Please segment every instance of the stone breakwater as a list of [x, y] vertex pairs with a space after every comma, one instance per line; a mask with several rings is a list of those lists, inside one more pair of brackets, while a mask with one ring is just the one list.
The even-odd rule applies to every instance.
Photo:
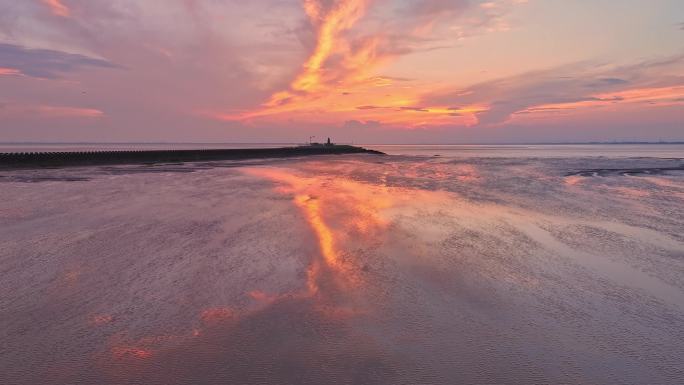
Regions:
[[353, 146], [343, 145], [333, 146], [308, 146], [273, 148], [227, 149], [178, 150], [130, 151], [59, 152], [2, 153], [0, 153], [0, 168], [21, 168], [54, 167], [140, 163], [156, 163], [237, 160], [249, 159], [293, 157], [316, 155], [345, 154], [383, 154], [381, 152]]

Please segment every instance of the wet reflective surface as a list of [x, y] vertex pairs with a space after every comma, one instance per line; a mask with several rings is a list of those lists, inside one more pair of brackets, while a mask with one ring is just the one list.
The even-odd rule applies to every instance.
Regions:
[[442, 156], [341, 156], [250, 162], [0, 172], [0, 338], [0, 383], [7, 384], [515, 384], [681, 384], [684, 380], [684, 178], [678, 171], [655, 175], [567, 176], [577, 170], [607, 168], [663, 168], [680, 166], [680, 159], [588, 157], [461, 157], [450, 154]]

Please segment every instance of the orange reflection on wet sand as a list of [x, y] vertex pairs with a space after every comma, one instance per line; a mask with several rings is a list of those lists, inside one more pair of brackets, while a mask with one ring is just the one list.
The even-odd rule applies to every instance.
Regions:
[[213, 323], [233, 318], [236, 316], [235, 312], [233, 309], [226, 307], [215, 307], [204, 310], [201, 314], [201, 318], [203, 322], [208, 323]]
[[95, 315], [90, 318], [90, 324], [93, 325], [98, 326], [108, 324], [112, 322], [113, 320], [113, 316], [108, 314], [103, 314], [101, 315]]
[[320, 201], [314, 197], [307, 195], [299, 195], [294, 198], [297, 206], [301, 208], [305, 215], [308, 222], [314, 231], [317, 237], [322, 255], [329, 267], [338, 267], [339, 263], [337, 254], [334, 245], [334, 237], [332, 232], [322, 218], [321, 211]]
[[582, 182], [585, 178], [585, 177], [580, 176], [576, 176], [572, 175], [574, 176], [569, 176], [564, 178], [564, 181], [565, 185], [570, 186], [574, 186]]
[[112, 354], [117, 358], [121, 359], [126, 358], [147, 359], [152, 357], [153, 355], [152, 351], [146, 349], [135, 347], [114, 347], [112, 350]]
[[113, 336], [110, 342], [110, 357], [119, 362], [130, 363], [134, 361], [145, 360], [150, 359], [161, 351], [192, 337], [197, 337], [200, 333], [200, 329], [194, 329], [187, 333], [150, 336], [134, 339], [130, 338], [124, 333], [120, 333]]
[[340, 176], [322, 175], [318, 172], [305, 176], [287, 168], [243, 168], [243, 173], [274, 182], [276, 193], [291, 197], [293, 206], [299, 210], [314, 239], [317, 251], [306, 268], [306, 281], [303, 290], [285, 293], [269, 293], [255, 289], [244, 294], [254, 302], [246, 306], [217, 305], [203, 309], [198, 315], [197, 323], [179, 334], [133, 339], [122, 336], [113, 341], [110, 357], [127, 365], [136, 361], [154, 360], [187, 341], [202, 337], [209, 330], [219, 330], [227, 325], [240, 322], [279, 301], [298, 300], [311, 301], [312, 309], [328, 319], [346, 320], [370, 312], [362, 303], [355, 301], [356, 293], [363, 295], [358, 289], [362, 284], [363, 267], [356, 257], [357, 250], [375, 247], [382, 243], [391, 217], [409, 207], [418, 206], [422, 208], [444, 200], [443, 193], [414, 190], [402, 190], [377, 184], [364, 183]]
[[633, 198], [641, 198], [650, 196], [652, 194], [647, 191], [634, 188], [624, 187], [613, 187], [608, 189], [611, 190], [622, 196]]
[[350, 236], [361, 237], [385, 225], [377, 210], [390, 205], [384, 195], [375, 194], [367, 185], [341, 178], [334, 179], [323, 177], [306, 177], [296, 175], [283, 169], [265, 168], [245, 169], [247, 174], [274, 181], [279, 184], [275, 191], [293, 195], [293, 201], [303, 214], [306, 221], [316, 237], [320, 258], [312, 260], [307, 271], [307, 281], [308, 295], [318, 294], [324, 273], [333, 273], [325, 280], [336, 280], [335, 284], [352, 287], [358, 284], [358, 277], [354, 269], [354, 262], [340, 245], [346, 242]]
[[475, 166], [471, 164], [461, 164], [453, 166], [453, 170], [446, 170], [440, 169], [441, 171], [439, 175], [441, 179], [446, 179], [455, 174], [456, 178], [457, 179], [462, 182], [472, 182], [480, 180], [481, 176]]
[[313, 258], [308, 268], [308, 291], [310, 295], [319, 293], [320, 285], [325, 284], [347, 289], [356, 288], [361, 284], [361, 267], [354, 255], [359, 245], [372, 245], [381, 240], [389, 222], [383, 212], [394, 206], [401, 195], [394, 192], [385, 186], [360, 182], [337, 174], [333, 175], [317, 172], [318, 163], [314, 162], [309, 165], [314, 172], [305, 176], [285, 168], [246, 168], [242, 170], [246, 174], [275, 182], [277, 192], [291, 196], [294, 204], [299, 208], [306, 222], [315, 236], [319, 253], [318, 258]]
[[67, 270], [63, 275], [63, 279], [67, 284], [72, 285], [76, 283], [81, 275], [81, 271], [77, 269]]
[[269, 294], [259, 290], [253, 290], [248, 293], [248, 294], [252, 299], [261, 303], [270, 303], [278, 299], [278, 296], [270, 295]]

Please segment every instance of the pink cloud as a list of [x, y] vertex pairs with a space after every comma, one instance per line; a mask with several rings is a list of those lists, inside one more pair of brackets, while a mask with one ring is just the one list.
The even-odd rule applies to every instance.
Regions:
[[12, 104], [0, 105], [0, 116], [11, 116], [15, 117], [20, 116], [44, 118], [85, 118], [89, 119], [96, 118], [100, 118], [105, 115], [103, 111], [92, 108], [86, 108], [62, 106], [27, 104]]
[[64, 17], [70, 17], [72, 11], [60, 0], [42, 0], [42, 2], [48, 6], [53, 14], [57, 16]]
[[14, 76], [21, 75], [21, 71], [18, 71], [20, 70], [14, 68], [10, 68], [0, 67], [0, 76]]

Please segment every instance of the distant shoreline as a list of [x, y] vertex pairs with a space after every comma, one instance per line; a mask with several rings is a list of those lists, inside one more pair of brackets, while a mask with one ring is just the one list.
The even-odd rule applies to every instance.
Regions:
[[383, 155], [383, 152], [347, 145], [321, 146], [308, 146], [264, 148], [221, 149], [179, 150], [127, 150], [60, 152], [32, 152], [0, 153], [0, 169], [18, 169], [55, 168], [79, 166], [153, 163], [180, 163], [189, 162], [280, 158], [320, 155], [360, 154], [364, 153]]
[[424, 143], [414, 144], [416, 143], [408, 144], [395, 143], [383, 144], [372, 144], [364, 143], [364, 145], [371, 146], [526, 146], [549, 145], [559, 145], [557, 146], [566, 145], [684, 145], [684, 141], [676, 141], [672, 142], [556, 142], [522, 143]]

